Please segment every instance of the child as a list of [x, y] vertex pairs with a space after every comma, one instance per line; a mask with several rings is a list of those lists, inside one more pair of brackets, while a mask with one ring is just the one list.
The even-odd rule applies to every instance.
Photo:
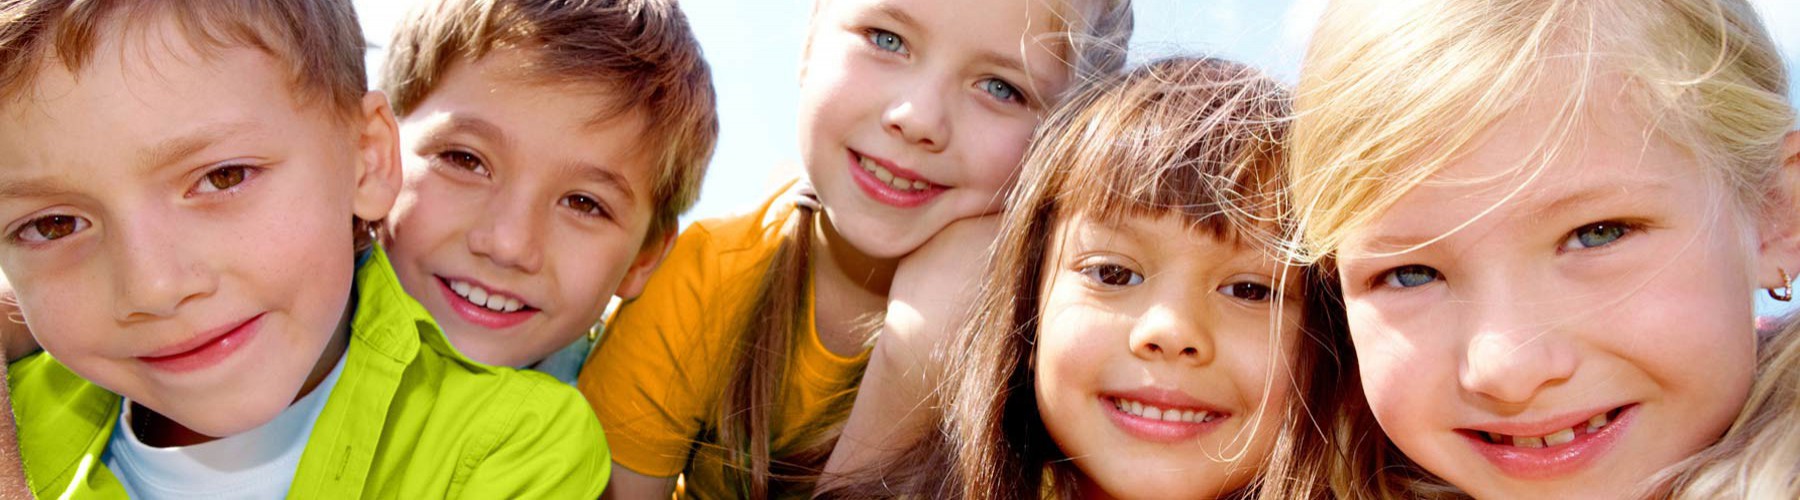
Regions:
[[641, 297], [621, 308], [581, 376], [580, 386], [614, 438], [621, 473], [609, 493], [630, 498], [668, 497], [677, 475], [686, 474], [686, 491], [704, 497], [761, 497], [804, 492], [828, 454], [866, 358], [867, 319], [883, 310], [895, 263], [953, 221], [995, 211], [1040, 116], [1078, 73], [1111, 69], [1071, 44], [1091, 37], [1120, 43], [1122, 33], [1089, 29], [1116, 26], [1129, 7], [1106, 0], [990, 0], [981, 2], [832, 0], [816, 2], [801, 78], [801, 150], [811, 188], [787, 186], [750, 214], [696, 223], [680, 236], [663, 269], [650, 279]]
[[[694, 203], [718, 130], [708, 67], [679, 7], [670, 0], [620, 0], [583, 2], [442, 0], [418, 5], [396, 30], [383, 83], [400, 121], [405, 182], [392, 216], [388, 247], [401, 283], [437, 318], [453, 345], [472, 359], [494, 365], [535, 367], [572, 384], [592, 342], [584, 338], [614, 295], [634, 298], [674, 240], [677, 216]], [[567, 345], [569, 355], [545, 359]]]
[[86, 4], [38, 1], [8, 3], [0, 16], [0, 133], [0, 266], [17, 290], [21, 312], [45, 351], [12, 364], [9, 372], [21, 451], [35, 495], [45, 497], [517, 497], [593, 496], [603, 487], [609, 466], [598, 425], [571, 389], [546, 377], [470, 362], [447, 344], [425, 311], [403, 293], [383, 253], [373, 246], [374, 222], [386, 216], [399, 186], [396, 129], [384, 95], [366, 91], [360, 30], [349, 2], [235, 2], [230, 9], [179, 2]]
[[946, 498], [1153, 498], [1235, 497], [1304, 498], [1321, 494], [1325, 441], [1300, 400], [1314, 391], [1328, 399], [1336, 386], [1329, 358], [1302, 331], [1332, 327], [1317, 279], [1276, 259], [1274, 215], [1280, 214], [1280, 166], [1288, 100], [1279, 85], [1244, 66], [1216, 59], [1164, 59], [1085, 87], [1047, 121], [1027, 158], [1020, 186], [1007, 204], [997, 254], [982, 288], [974, 320], [953, 342], [945, 397], [949, 404], [937, 428], [896, 460], [862, 476], [859, 484], [829, 491], [828, 495], [861, 497], [921, 495]]
[[1314, 36], [1297, 92], [1292, 181], [1307, 256], [1337, 258], [1366, 406], [1349, 407], [1335, 436], [1345, 439], [1349, 458], [1336, 486], [1343, 497], [1472, 495], [1485, 498], [1604, 497], [1641, 493], [1646, 479], [1719, 440], [1755, 390], [1792, 390], [1792, 383], [1763, 384], [1754, 377], [1758, 355], [1751, 291], [1790, 288], [1791, 270], [1800, 270], [1799, 148], [1781, 61], [1750, 5], [1742, 0], [1598, 0], [1581, 2], [1347, 1], [1332, 4]]

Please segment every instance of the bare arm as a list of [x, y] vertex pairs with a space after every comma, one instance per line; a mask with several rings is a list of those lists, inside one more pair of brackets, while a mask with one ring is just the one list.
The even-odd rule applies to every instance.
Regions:
[[890, 460], [933, 431], [939, 421], [938, 390], [944, 379], [944, 351], [968, 318], [987, 265], [987, 257], [998, 230], [998, 217], [992, 216], [955, 222], [900, 263], [890, 292], [888, 312], [842, 435], [827, 463], [820, 487], [824, 490], [842, 481], [854, 481], [858, 472]]
[[601, 496], [601, 500], [665, 500], [672, 497], [677, 479], [671, 477], [655, 477], [639, 474], [613, 462], [611, 478]]

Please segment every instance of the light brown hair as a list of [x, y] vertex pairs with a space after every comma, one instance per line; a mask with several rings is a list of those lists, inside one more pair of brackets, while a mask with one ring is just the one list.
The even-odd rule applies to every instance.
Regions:
[[363, 58], [365, 44], [351, 3], [347, 0], [166, 1], [152, 2], [94, 0], [25, 0], [0, 3], [0, 99], [12, 99], [29, 86], [49, 56], [71, 72], [78, 72], [91, 58], [100, 39], [109, 31], [134, 29], [155, 16], [172, 16], [196, 47], [203, 50], [238, 46], [256, 48], [285, 63], [294, 84], [296, 103], [320, 98], [328, 102], [336, 117], [348, 123], [361, 115], [361, 100], [368, 90]]
[[[805, 331], [810, 298], [812, 237], [819, 218], [815, 208], [802, 206], [782, 230], [783, 238], [769, 264], [767, 275], [746, 314], [745, 341], [738, 349], [725, 392], [718, 406], [715, 433], [729, 460], [725, 470], [742, 484], [741, 493], [749, 498], [763, 498], [783, 489], [809, 489], [815, 483], [836, 441], [854, 398], [846, 394], [826, 410], [824, 419], [831, 425], [809, 429], [812, 433], [794, 440], [793, 449], [771, 449], [771, 431], [789, 368], [790, 351], [799, 333]], [[1072, 81], [1081, 81], [1118, 71], [1124, 62], [1124, 50], [1134, 26], [1130, 0], [1047, 0], [1061, 7], [1053, 45], [1063, 49], [1063, 62], [1073, 69]], [[827, 0], [815, 0], [814, 13]]]
[[[1034, 141], [1020, 183], [1006, 204], [998, 246], [985, 275], [975, 315], [949, 348], [947, 378], [942, 389], [947, 400], [936, 431], [891, 462], [851, 476], [852, 483], [826, 495], [847, 498], [911, 495], [945, 498], [1038, 498], [1046, 491], [1073, 498], [1079, 472], [1048, 434], [1038, 411], [1032, 360], [1050, 255], [1057, 223], [1081, 215], [1104, 220], [1178, 213], [1195, 229], [1255, 251], [1275, 252], [1286, 227], [1276, 217], [1284, 212], [1281, 170], [1288, 108], [1288, 95], [1279, 84], [1244, 65], [1211, 58], [1171, 58], [1152, 62], [1125, 74], [1089, 83], [1047, 121]], [[1332, 348], [1314, 341], [1330, 338], [1343, 321], [1324, 277], [1308, 269], [1298, 283], [1275, 284], [1304, 295], [1302, 339], [1272, 339], [1296, 346], [1294, 397], [1288, 407], [1267, 410], [1283, 416], [1275, 448], [1257, 481], [1229, 496], [1279, 498], [1322, 497], [1324, 464], [1332, 456], [1308, 409], [1332, 407], [1338, 373]]]
[[641, 112], [646, 123], [640, 147], [654, 157], [651, 192], [653, 212], [647, 245], [662, 241], [661, 236], [677, 229], [678, 217], [695, 204], [718, 137], [716, 99], [709, 69], [687, 20], [674, 0], [441, 0], [418, 5], [396, 28], [381, 82], [398, 116], [406, 116], [430, 94], [453, 65], [477, 60], [498, 48], [521, 48], [533, 60], [522, 77], [531, 83], [589, 85], [597, 95], [607, 96], [611, 105], [594, 111], [595, 122], [630, 112]]

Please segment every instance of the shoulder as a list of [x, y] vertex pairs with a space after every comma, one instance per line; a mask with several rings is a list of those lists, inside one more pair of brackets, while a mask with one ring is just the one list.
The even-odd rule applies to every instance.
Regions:
[[455, 468], [462, 490], [458, 496], [483, 498], [492, 497], [597, 497], [610, 471], [610, 456], [600, 424], [584, 398], [572, 387], [542, 373], [501, 367], [475, 370], [449, 368], [439, 386], [436, 408], [452, 410], [442, 430], [462, 435], [450, 439], [462, 444]]

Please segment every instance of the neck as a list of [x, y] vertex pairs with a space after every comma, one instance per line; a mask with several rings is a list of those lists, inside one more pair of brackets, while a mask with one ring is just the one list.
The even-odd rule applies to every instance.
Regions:
[[814, 280], [815, 321], [820, 339], [829, 350], [840, 355], [852, 355], [861, 351], [879, 315], [886, 310], [888, 293], [899, 259], [869, 256], [844, 240], [827, 217], [825, 211], [820, 211], [813, 229], [814, 248], [810, 254]]
[[[186, 427], [177, 422], [134, 402], [132, 408], [133, 417], [129, 423], [141, 442], [149, 446], [158, 448], [195, 445], [213, 441], [221, 438], [200, 433]], [[334, 333], [309, 373], [294, 401], [304, 398], [320, 385], [346, 352], [357, 297], [353, 292], [349, 304]]]

